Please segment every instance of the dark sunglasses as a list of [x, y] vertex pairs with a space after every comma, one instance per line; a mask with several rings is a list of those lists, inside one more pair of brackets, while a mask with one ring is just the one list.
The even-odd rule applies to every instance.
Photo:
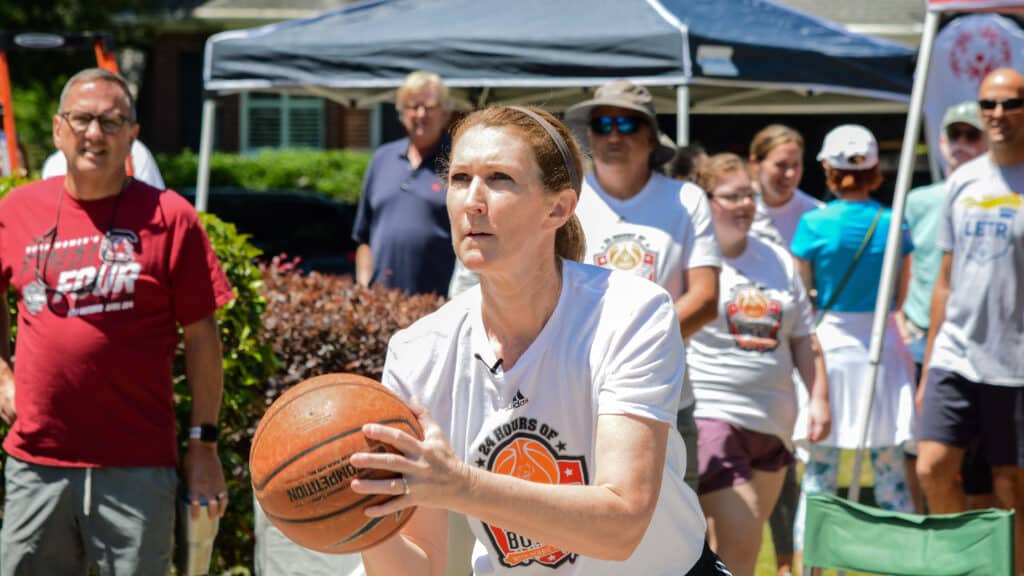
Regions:
[[997, 106], [1001, 105], [1005, 113], [1006, 112], [1021, 109], [1024, 104], [1024, 99], [1020, 98], [1007, 98], [1005, 99], [980, 99], [978, 102], [979, 107], [983, 110], [990, 111], [995, 110]]
[[962, 138], [970, 142], [975, 142], [980, 140], [982, 136], [982, 132], [974, 127], [966, 126], [962, 127], [952, 126], [946, 129], [946, 134], [948, 141], [953, 142]]
[[619, 116], [615, 117], [603, 116], [591, 118], [590, 125], [591, 130], [596, 134], [607, 135], [611, 133], [616, 128], [620, 134], [625, 135], [633, 134], [638, 131], [643, 121], [641, 118], [633, 116]]

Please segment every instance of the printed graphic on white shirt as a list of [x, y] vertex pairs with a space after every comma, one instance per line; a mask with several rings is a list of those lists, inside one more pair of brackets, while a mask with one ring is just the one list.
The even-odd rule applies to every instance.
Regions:
[[963, 196], [959, 201], [964, 211], [963, 223], [960, 234], [965, 246], [966, 258], [979, 262], [987, 262], [1001, 257], [1009, 253], [1013, 236], [1012, 231], [1014, 221], [1022, 203], [1021, 195], [1011, 193], [979, 200]]
[[526, 405], [530, 402], [521, 391], [517, 390], [515, 395], [510, 406], [513, 409], [517, 409]]
[[734, 286], [726, 306], [726, 313], [729, 330], [740, 349], [767, 352], [774, 350], [779, 344], [778, 334], [782, 323], [782, 304], [779, 300], [771, 298], [756, 284], [747, 283]]
[[[478, 444], [476, 466], [498, 474], [509, 475], [533, 482], [566, 485], [584, 485], [589, 483], [585, 459], [581, 456], [566, 455], [567, 445], [558, 438], [559, 432], [534, 418], [520, 417], [498, 426]], [[577, 555], [530, 539], [519, 534], [483, 522], [484, 530], [491, 542], [502, 565], [511, 568], [536, 563], [555, 569], [566, 562], [576, 563]]]
[[135, 283], [141, 272], [141, 265], [136, 259], [135, 248], [140, 240], [133, 231], [114, 229], [103, 235], [95, 235], [52, 242], [46, 236], [25, 247], [25, 267], [34, 267], [35, 280], [23, 289], [26, 309], [34, 315], [47, 305], [56, 314], [71, 317], [134, 309]]
[[631, 233], [623, 233], [611, 237], [605, 240], [600, 249], [594, 256], [594, 264], [600, 267], [630, 272], [654, 282], [658, 264], [658, 252], [653, 249], [645, 236]]

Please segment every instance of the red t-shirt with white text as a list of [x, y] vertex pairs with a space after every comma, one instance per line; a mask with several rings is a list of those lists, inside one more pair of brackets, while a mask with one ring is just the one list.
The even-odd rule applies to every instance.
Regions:
[[0, 202], [0, 290], [11, 286], [18, 292], [18, 330], [15, 354], [16, 420], [2, 445], [7, 452], [20, 460], [49, 466], [176, 466], [177, 454], [171, 365], [177, 341], [176, 324], [187, 325], [207, 317], [234, 295], [192, 206], [178, 194], [131, 180], [120, 195], [93, 201], [78, 201], [64, 190], [63, 175], [17, 188]]

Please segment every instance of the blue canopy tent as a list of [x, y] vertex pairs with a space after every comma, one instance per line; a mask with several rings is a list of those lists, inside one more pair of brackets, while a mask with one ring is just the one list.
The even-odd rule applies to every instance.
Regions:
[[556, 111], [586, 98], [588, 90], [619, 77], [652, 87], [660, 112], [676, 112], [678, 140], [688, 141], [689, 113], [760, 111], [769, 112], [820, 110], [830, 112], [894, 111], [878, 106], [878, 99], [898, 102], [897, 111], [903, 110], [911, 92], [914, 51], [899, 45], [847, 32], [837, 26], [766, 0], [370, 0], [316, 16], [252, 29], [219, 33], [207, 41], [204, 67], [205, 95], [196, 204], [205, 210], [216, 95], [249, 91], [279, 91], [317, 94], [356, 107], [391, 99], [406, 74], [420, 68], [440, 73], [463, 108], [495, 103], [536, 103]]

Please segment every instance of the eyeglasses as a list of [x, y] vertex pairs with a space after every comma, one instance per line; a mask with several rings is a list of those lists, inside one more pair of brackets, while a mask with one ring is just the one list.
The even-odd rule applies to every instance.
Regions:
[[753, 189], [749, 189], [727, 194], [712, 194], [711, 198], [724, 204], [733, 205], [739, 205], [746, 201], [755, 201], [757, 194]]
[[106, 134], [116, 134], [128, 123], [129, 119], [123, 115], [119, 114], [111, 114], [95, 115], [90, 113], [65, 111], [58, 114], [60, 115], [76, 133], [85, 133], [94, 120], [98, 121], [101, 131]]
[[442, 107], [439, 102], [417, 102], [400, 105], [400, 109], [404, 111], [416, 111], [422, 107], [425, 112], [431, 112]]
[[590, 124], [590, 128], [595, 134], [606, 135], [610, 134], [616, 128], [621, 135], [629, 135], [638, 131], [643, 121], [641, 118], [634, 116], [619, 116], [615, 117], [603, 116], [591, 118]]
[[981, 110], [992, 111], [1001, 105], [1004, 112], [1015, 111], [1021, 109], [1024, 104], [1024, 99], [1020, 98], [1008, 98], [1004, 99], [979, 99], [978, 104]]
[[982, 132], [976, 128], [969, 126], [964, 126], [958, 127], [954, 125], [947, 128], [946, 133], [947, 138], [950, 142], [954, 142], [962, 138], [970, 142], [975, 142], [980, 140], [982, 136]]

